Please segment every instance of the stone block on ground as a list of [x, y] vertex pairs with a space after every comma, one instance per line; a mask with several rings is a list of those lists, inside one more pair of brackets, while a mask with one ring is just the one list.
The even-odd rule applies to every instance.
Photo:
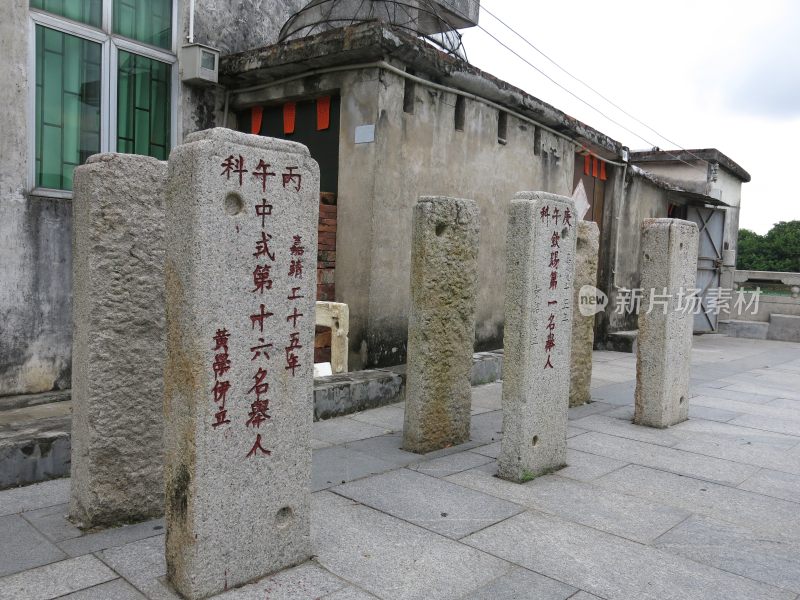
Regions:
[[732, 320], [728, 322], [726, 332], [729, 337], [736, 337], [740, 338], [764, 340], [768, 339], [770, 328], [770, 323], [766, 322], [747, 321], [737, 320]]
[[167, 359], [165, 372], [166, 448], [166, 555], [169, 579], [186, 598], [203, 598], [306, 561], [310, 556], [310, 503], [315, 277], [320, 170], [303, 145], [216, 128], [192, 135], [170, 155], [168, 185], [166, 286], [167, 290]]
[[800, 342], [800, 316], [778, 314], [772, 313], [770, 317], [767, 339], [780, 341], [795, 342]]
[[572, 293], [577, 232], [574, 202], [568, 198], [542, 192], [519, 192], [511, 203], [508, 233], [504, 338], [503, 435], [499, 460], [499, 476], [519, 483], [566, 465], [566, 438], [570, 384], [570, 351], [572, 335]]
[[411, 281], [411, 303], [408, 332], [408, 351], [404, 437], [404, 448], [410, 452], [425, 453], [468, 441], [470, 432], [472, 360], [473, 356], [477, 283], [477, 257], [479, 242], [479, 211], [475, 201], [441, 197], [422, 197], [414, 208], [413, 219]]
[[696, 281], [699, 236], [697, 224], [675, 219], [644, 219], [642, 226], [640, 265], [642, 295], [637, 343], [637, 371], [634, 419], [636, 424], [662, 428], [677, 424], [688, 419], [690, 370], [693, 324], [693, 313], [689, 299]]
[[164, 294], [164, 190], [167, 164], [149, 157], [126, 154], [100, 154], [75, 169], [72, 232], [73, 274], [72, 462], [71, 519], [87, 527], [147, 519], [163, 513], [163, 365], [165, 353]]
[[579, 303], [582, 289], [586, 286], [594, 288], [597, 282], [599, 243], [599, 229], [596, 223], [588, 221], [579, 221], [577, 225], [577, 236], [575, 266], [575, 275], [573, 287], [573, 314], [571, 356], [571, 374], [569, 406], [579, 406], [591, 400], [592, 353], [594, 338], [594, 314], [582, 314]]

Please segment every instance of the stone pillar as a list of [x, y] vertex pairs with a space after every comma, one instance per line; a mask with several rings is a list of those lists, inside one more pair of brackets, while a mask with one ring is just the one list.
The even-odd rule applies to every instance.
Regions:
[[168, 577], [179, 592], [189, 599], [204, 598], [304, 561], [311, 555], [309, 526], [314, 327], [319, 168], [303, 145], [218, 128], [193, 134], [170, 155], [167, 195], [167, 357], [165, 369], [166, 523], [166, 556]]
[[596, 287], [597, 283], [598, 255], [599, 251], [599, 228], [595, 222], [581, 220], [577, 222], [577, 235], [574, 284], [573, 289], [573, 316], [571, 350], [571, 374], [569, 406], [577, 406], [587, 403], [591, 398], [592, 355], [594, 336], [594, 324], [595, 318], [593, 314], [583, 315], [580, 310], [579, 299], [580, 291], [586, 286]]
[[164, 192], [167, 164], [148, 157], [125, 154], [101, 154], [90, 157], [85, 165], [75, 168], [74, 183], [72, 241], [73, 265], [73, 333], [71, 471], [70, 517], [85, 528], [146, 519], [163, 514], [163, 365], [165, 353], [164, 304]]
[[692, 310], [685, 310], [689, 293], [695, 286], [696, 279], [699, 238], [697, 224], [675, 219], [644, 219], [642, 227], [640, 263], [642, 298], [638, 322], [637, 372], [634, 423], [663, 429], [688, 419], [688, 402], [693, 323]]
[[404, 448], [410, 452], [424, 453], [467, 442], [470, 434], [471, 402], [471, 374], [474, 338], [477, 285], [477, 258], [479, 243], [479, 209], [474, 201], [441, 197], [420, 197], [413, 214], [411, 280], [411, 305], [409, 317], [407, 375], [404, 432]]
[[573, 201], [567, 197], [541, 192], [519, 192], [511, 204], [508, 231], [504, 337], [503, 436], [499, 461], [499, 476], [513, 481], [522, 482], [563, 467], [566, 463], [566, 434], [570, 385], [570, 353], [572, 330], [572, 304], [577, 222]]
[[317, 326], [327, 327], [331, 329], [331, 369], [334, 374], [348, 373], [349, 329], [349, 309], [348, 304], [332, 302], [317, 302], [316, 304], [316, 317], [315, 322]]

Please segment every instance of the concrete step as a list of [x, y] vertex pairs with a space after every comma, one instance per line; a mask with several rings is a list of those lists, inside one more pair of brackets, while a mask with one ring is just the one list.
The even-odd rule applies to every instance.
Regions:
[[70, 469], [70, 435], [72, 402], [62, 400], [54, 402], [0, 410], [0, 489], [67, 476]]
[[800, 342], [800, 316], [780, 314], [771, 314], [767, 334], [767, 339], [772, 340], [792, 342]]
[[767, 340], [768, 332], [770, 325], [766, 322], [744, 321], [738, 320], [732, 320], [728, 322], [727, 331], [728, 336], [741, 338], [752, 339]]
[[[45, 394], [0, 398], [0, 489], [68, 476], [70, 468], [71, 396], [69, 390]], [[405, 393], [405, 364], [394, 367], [314, 378], [314, 420], [323, 420], [403, 401]], [[503, 351], [477, 352], [473, 357], [472, 386], [490, 383], [502, 378]]]

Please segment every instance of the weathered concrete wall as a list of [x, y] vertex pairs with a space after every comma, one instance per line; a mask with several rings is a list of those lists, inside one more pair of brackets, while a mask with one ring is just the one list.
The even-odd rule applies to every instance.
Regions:
[[71, 321], [70, 228], [71, 202], [67, 200], [30, 197], [27, 192], [28, 152], [28, 110], [28, 0], [10, 0], [0, 5], [0, 46], [3, 56], [0, 66], [0, 106], [0, 190], [0, 334], [0, 396], [70, 387], [70, 325]]
[[[600, 265], [599, 288], [609, 296], [609, 307], [599, 315], [596, 325], [600, 333], [595, 339], [603, 338], [607, 332], [633, 330], [638, 328], [636, 314], [618, 314], [615, 310], [617, 299], [616, 288], [634, 289], [640, 287], [640, 276], [639, 257], [641, 245], [641, 224], [645, 218], [666, 218], [668, 209], [668, 192], [646, 179], [628, 170], [623, 197], [616, 191], [621, 184], [621, 175], [615, 177], [612, 185], [616, 188], [606, 195], [606, 210], [612, 211], [607, 220], [609, 226], [604, 235], [606, 245], [600, 250], [604, 263]], [[615, 241], [621, 236], [619, 244]]]
[[[223, 55], [277, 43], [281, 28], [289, 16], [306, 4], [308, 0], [238, 0], [234, 3], [211, 0], [195, 0], [194, 41], [219, 49]], [[181, 84], [181, 139], [193, 132], [218, 126], [226, 126], [222, 121], [224, 93], [221, 87], [193, 87]], [[178, 47], [187, 43], [189, 31], [189, 2], [183, 1], [180, 13], [181, 23], [178, 31], [183, 33]]]
[[[237, 96], [237, 106], [243, 107], [291, 97], [311, 96], [338, 89], [341, 96], [341, 114], [337, 232], [336, 300], [350, 305], [350, 369], [401, 364], [405, 361], [410, 294], [408, 283], [410, 275], [412, 210], [419, 195], [466, 196], [475, 199], [481, 212], [476, 325], [476, 349], [490, 349], [502, 347], [504, 270], [496, 267], [504, 263], [508, 206], [513, 195], [521, 189], [538, 189], [568, 196], [572, 193], [574, 144], [541, 129], [536, 136], [534, 126], [509, 115], [506, 145], [498, 143], [498, 110], [480, 102], [466, 100], [463, 132], [455, 129], [456, 96], [416, 85], [413, 115], [403, 111], [404, 78], [376, 67], [352, 72], [327, 74]], [[358, 144], [354, 142], [355, 127], [375, 123], [375, 142]]]
[[[0, 100], [4, 108], [0, 117], [0, 274], [0, 396], [69, 388], [71, 384], [71, 200], [30, 196], [27, 180], [29, 164], [28, 141], [33, 132], [28, 130], [29, 85], [33, 85], [33, 73], [28, 73], [29, 43], [28, 0], [6, 0], [0, 4], [0, 46], [3, 56], [0, 66]], [[212, 0], [196, 0], [195, 41], [216, 47], [226, 53], [275, 43], [281, 26], [290, 14], [305, 4], [305, 0], [240, 0], [234, 4]], [[194, 88], [180, 84], [178, 141], [191, 132], [212, 127], [221, 119], [224, 96], [218, 88]], [[188, 32], [188, 2], [181, 1], [178, 47], [186, 43]]]
[[[534, 126], [509, 115], [506, 145], [498, 143], [498, 110], [479, 102], [466, 100], [463, 132], [454, 127], [456, 96], [416, 85], [413, 114], [403, 112], [404, 79], [385, 71], [381, 75], [380, 104], [376, 127], [376, 162], [371, 217], [376, 226], [375, 234], [381, 241], [371, 247], [370, 280], [377, 283], [370, 287], [368, 316], [365, 329], [351, 332], [351, 340], [366, 343], [366, 365], [377, 366], [404, 362], [409, 294], [411, 215], [417, 196], [427, 194], [471, 197], [479, 204], [481, 218], [476, 325], [476, 349], [489, 349], [502, 347], [504, 270], [496, 266], [504, 264], [508, 210], [511, 198], [521, 189], [537, 189], [570, 196], [574, 164], [572, 143], [541, 130], [541, 151], [534, 152]], [[339, 278], [343, 265], [337, 264], [337, 294], [355, 294]], [[339, 148], [343, 158], [359, 150], [350, 139]], [[339, 235], [338, 249], [348, 245], [348, 239]], [[340, 213], [338, 227], [345, 227], [345, 215]]]

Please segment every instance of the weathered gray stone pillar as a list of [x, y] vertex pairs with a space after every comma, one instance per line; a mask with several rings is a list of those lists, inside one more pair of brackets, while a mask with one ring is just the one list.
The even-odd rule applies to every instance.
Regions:
[[163, 365], [165, 353], [164, 304], [164, 189], [167, 164], [148, 157], [123, 154], [103, 154], [90, 157], [85, 165], [75, 168], [72, 230], [73, 264], [73, 334], [71, 470], [70, 518], [86, 527], [141, 520], [163, 514]]
[[573, 200], [566, 197], [540, 192], [519, 192], [511, 203], [508, 232], [504, 337], [503, 432], [499, 462], [499, 476], [514, 481], [524, 481], [565, 466], [566, 461], [566, 435], [570, 382], [570, 353], [572, 330], [572, 291], [577, 227]]
[[477, 281], [477, 258], [479, 243], [479, 209], [474, 201], [440, 197], [422, 197], [414, 208], [413, 219], [411, 281], [411, 303], [408, 332], [408, 350], [404, 437], [404, 448], [412, 452], [424, 453], [469, 441], [471, 409], [471, 386], [470, 381], [474, 340]]
[[310, 555], [310, 496], [313, 363], [319, 168], [303, 145], [219, 129], [191, 134], [170, 156], [167, 196], [167, 358], [165, 371], [167, 570], [170, 581], [187, 599], [203, 598], [307, 560]]
[[599, 243], [599, 228], [595, 222], [577, 221], [577, 235], [573, 300], [573, 315], [571, 353], [571, 374], [569, 406], [579, 406], [591, 400], [592, 355], [594, 336], [594, 316], [581, 314], [579, 302], [580, 290], [586, 286], [597, 286], [597, 278]]
[[686, 310], [688, 297], [695, 285], [696, 279], [699, 238], [697, 224], [675, 219], [644, 219], [642, 226], [640, 265], [642, 296], [638, 325], [637, 375], [634, 422], [641, 425], [664, 428], [688, 419], [688, 400], [693, 323], [692, 310]]

